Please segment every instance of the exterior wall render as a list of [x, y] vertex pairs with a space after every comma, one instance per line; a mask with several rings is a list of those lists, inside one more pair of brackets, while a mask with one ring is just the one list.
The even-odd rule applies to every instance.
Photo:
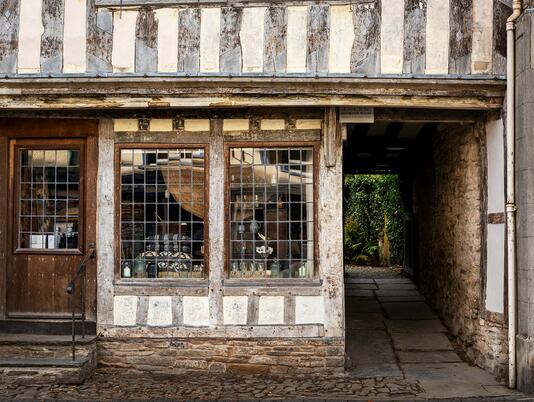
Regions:
[[[226, 279], [225, 244], [225, 206], [220, 200], [225, 199], [225, 144], [267, 140], [289, 144], [305, 141], [321, 141], [322, 115], [280, 116], [256, 116], [230, 119], [212, 118], [157, 119], [157, 124], [149, 123], [147, 131], [140, 130], [137, 119], [106, 120], [101, 124], [99, 172], [99, 200], [106, 200], [99, 205], [99, 237], [98, 294], [99, 307], [97, 330], [103, 335], [98, 357], [103, 365], [126, 364], [128, 368], [140, 370], [173, 371], [187, 368], [200, 370], [286, 372], [293, 366], [307, 367], [312, 371], [338, 371], [344, 368], [344, 309], [342, 242], [342, 165], [341, 144], [334, 150], [335, 167], [325, 167], [323, 145], [319, 148], [317, 208], [318, 255], [323, 256], [316, 264], [316, 276], [311, 279], [250, 280]], [[116, 233], [109, 229], [116, 198], [114, 180], [115, 163], [112, 158], [116, 144], [143, 143], [207, 144], [209, 152], [209, 275], [206, 279], [150, 280], [122, 279], [116, 275]], [[176, 357], [187, 356], [178, 363], [168, 364], [168, 352]], [[173, 126], [173, 131], [150, 131], [151, 127], [155, 128]], [[144, 344], [142, 353], [138, 354], [140, 342]], [[207, 344], [214, 346], [209, 353]]]
[[[491, 372], [499, 378], [507, 378], [507, 336], [506, 325], [502, 315], [496, 315], [485, 309], [486, 303], [482, 298], [483, 294], [486, 241], [485, 218], [486, 212], [484, 191], [486, 175], [484, 166], [485, 156], [485, 131], [482, 123], [461, 126], [441, 125], [437, 132], [421, 149], [416, 170], [414, 201], [419, 241], [419, 259], [421, 287], [427, 298], [456, 340], [457, 346], [464, 350], [468, 359]], [[501, 294], [491, 294], [491, 297], [505, 297]], [[504, 247], [502, 239], [495, 239]], [[487, 247], [496, 246], [488, 243]]]

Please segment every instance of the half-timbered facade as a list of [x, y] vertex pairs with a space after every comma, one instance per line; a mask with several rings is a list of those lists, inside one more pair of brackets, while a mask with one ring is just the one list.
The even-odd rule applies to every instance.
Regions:
[[[283, 373], [297, 367], [302, 372], [343, 372], [345, 361], [342, 171], [363, 153], [347, 146], [358, 127], [354, 115], [371, 115], [379, 137], [398, 139], [440, 127], [469, 127], [470, 135], [459, 129], [454, 132], [473, 139], [481, 167], [480, 195], [472, 211], [481, 234], [466, 252], [476, 262], [468, 279], [474, 281], [476, 311], [466, 324], [461, 300], [451, 300], [454, 312], [442, 311], [476, 363], [501, 376], [507, 370], [505, 284], [504, 149], [501, 113], [506, 89], [506, 20], [512, 12], [510, 0], [417, 0], [289, 1], [79, 0], [4, 0], [0, 1], [0, 316], [5, 328], [23, 322], [35, 329], [47, 321], [66, 320], [85, 311], [89, 330], [97, 331], [96, 360], [100, 365], [169, 372], [182, 370], [235, 371]], [[73, 299], [65, 290], [81, 262], [87, 268], [76, 281]], [[453, 286], [430, 274], [430, 281], [441, 289]], [[401, 167], [385, 162], [384, 170]], [[353, 121], [339, 118], [350, 111]], [[469, 154], [457, 163], [469, 163]]]

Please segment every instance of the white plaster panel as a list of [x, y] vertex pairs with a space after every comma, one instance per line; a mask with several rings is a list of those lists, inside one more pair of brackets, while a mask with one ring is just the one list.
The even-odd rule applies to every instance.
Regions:
[[248, 296], [224, 296], [223, 299], [223, 319], [224, 325], [247, 325]]
[[505, 263], [505, 224], [489, 224], [487, 227], [487, 269], [486, 292], [486, 300], [485, 302], [487, 310], [499, 313], [504, 313], [504, 283], [505, 275], [504, 271]]
[[283, 119], [262, 119], [260, 123], [260, 129], [263, 130], [284, 130], [285, 128], [285, 120]]
[[295, 324], [324, 324], [324, 302], [322, 296], [295, 296]]
[[136, 324], [138, 297], [136, 296], [114, 296], [113, 303], [114, 307], [113, 314], [113, 321], [114, 325], [119, 326], [135, 326]]
[[386, 74], [397, 74], [402, 73], [403, 63], [404, 15], [404, 0], [382, 0], [381, 12], [381, 73]]
[[157, 68], [159, 72], [176, 72], [178, 68], [177, 64], [178, 60], [178, 14], [179, 12], [177, 8], [162, 8], [155, 11], [158, 24], [158, 36], [157, 40], [158, 62]]
[[259, 309], [258, 324], [263, 325], [278, 325], [284, 323], [284, 296], [261, 296], [259, 299]]
[[42, 0], [20, 0], [20, 5], [18, 55], [18, 73], [40, 73], [40, 54], [41, 36], [44, 32], [44, 28], [42, 20]]
[[287, 27], [287, 63], [286, 72], [306, 72], [307, 33], [308, 6], [294, 6], [287, 8], [287, 16], [288, 20]]
[[487, 183], [488, 188], [487, 205], [488, 213], [501, 213], [505, 211], [505, 180], [504, 173], [505, 169], [504, 152], [504, 127], [502, 119], [487, 123], [486, 129], [487, 157], [488, 172], [487, 175], [488, 180]]
[[86, 0], [65, 0], [64, 23], [63, 61], [63, 73], [82, 73], [86, 71], [86, 31], [87, 19]]
[[263, 72], [264, 31], [265, 7], [248, 7], [243, 9], [241, 29], [240, 34], [242, 53], [242, 72]]
[[223, 131], [238, 131], [249, 130], [249, 119], [224, 119], [223, 122]]
[[113, 119], [114, 127], [114, 131], [116, 132], [137, 131], [138, 131], [138, 120], [136, 119], [115, 119], [114, 121]]
[[185, 119], [184, 122], [184, 130], [187, 131], [209, 131], [210, 129], [210, 123], [209, 119]]
[[173, 131], [173, 120], [171, 119], [151, 119], [149, 125], [149, 131], [168, 132]]
[[449, 16], [449, 0], [427, 0], [426, 44], [426, 74], [448, 74], [449, 58], [449, 31], [450, 27]]
[[172, 313], [172, 298], [169, 296], [150, 296], [148, 300], [148, 304], [147, 323], [148, 326], [168, 326], [172, 325], [173, 320]]
[[209, 308], [208, 297], [196, 296], [184, 296], [182, 300], [183, 308], [183, 321], [184, 325], [193, 326], [209, 326]]
[[472, 61], [471, 69], [473, 74], [487, 74], [492, 72], [492, 55], [493, 33], [493, 2], [486, 0], [473, 0], [473, 22], [472, 55], [471, 59]]
[[219, 72], [220, 34], [220, 30], [221, 8], [202, 8], [201, 11], [200, 46], [200, 72]]
[[134, 10], [123, 10], [113, 12], [113, 36], [112, 59], [113, 72], [135, 72], [135, 31], [138, 12]]
[[350, 73], [351, 69], [351, 57], [352, 49], [355, 37], [351, 5], [341, 5], [339, 6], [331, 6], [330, 11], [330, 33], [329, 56], [329, 72], [334, 73]]

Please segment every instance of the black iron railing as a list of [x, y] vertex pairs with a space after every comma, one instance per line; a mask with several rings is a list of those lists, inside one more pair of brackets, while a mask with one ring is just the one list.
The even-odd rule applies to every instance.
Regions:
[[82, 338], [85, 338], [85, 318], [86, 316], [85, 309], [86, 265], [89, 260], [95, 258], [95, 248], [94, 244], [90, 244], [86, 253], [75, 274], [69, 283], [66, 289], [67, 292], [70, 296], [70, 301], [72, 316], [71, 315], [72, 324], [71, 328], [72, 340], [72, 360], [74, 361], [76, 357], [76, 318], [75, 314], [76, 310], [75, 295], [76, 282], [80, 279], [80, 284], [81, 312], [80, 316], [81, 324], [81, 332]]

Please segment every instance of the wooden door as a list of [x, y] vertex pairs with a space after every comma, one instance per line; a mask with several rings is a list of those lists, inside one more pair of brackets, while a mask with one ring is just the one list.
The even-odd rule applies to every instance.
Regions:
[[[7, 318], [48, 318], [61, 319], [70, 317], [72, 307], [66, 289], [84, 256], [95, 242], [94, 220], [96, 200], [95, 177], [94, 161], [89, 160], [95, 152], [91, 148], [94, 141], [83, 138], [59, 138], [55, 139], [28, 138], [28, 139], [9, 139], [9, 237], [10, 245], [7, 260]], [[96, 261], [91, 259], [87, 265], [86, 288], [86, 312], [88, 320], [96, 317]], [[75, 297], [76, 312], [80, 312], [80, 283], [77, 282]]]

